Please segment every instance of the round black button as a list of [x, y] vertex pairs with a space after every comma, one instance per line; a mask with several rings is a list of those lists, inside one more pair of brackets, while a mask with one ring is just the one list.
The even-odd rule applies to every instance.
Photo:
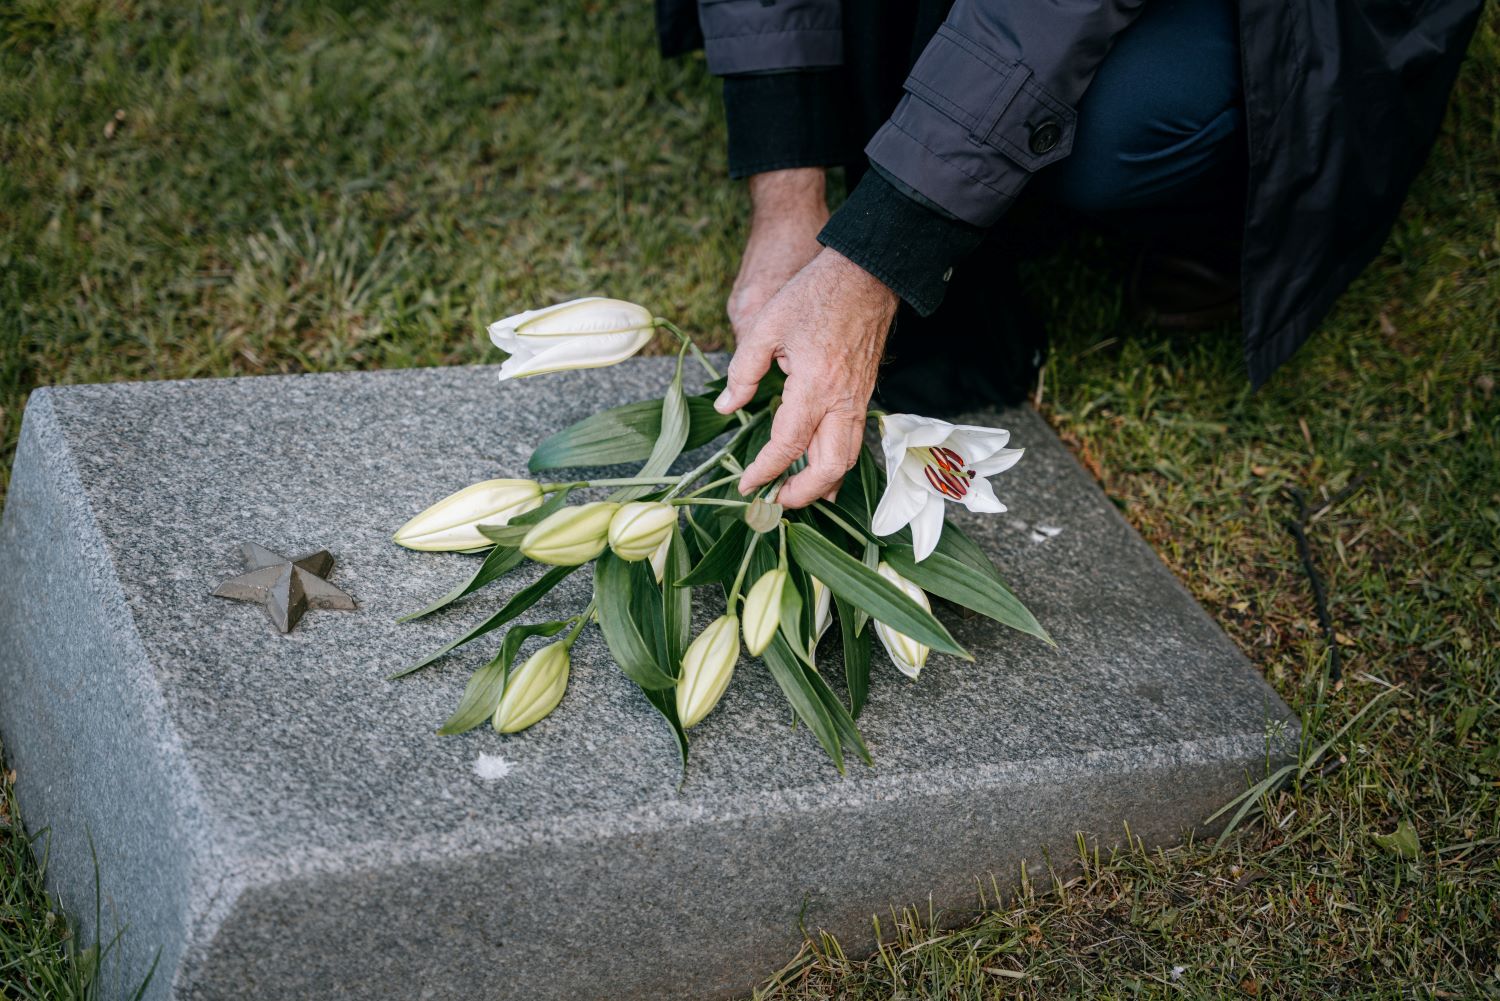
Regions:
[[1036, 126], [1030, 134], [1029, 145], [1030, 149], [1034, 154], [1041, 155], [1049, 152], [1057, 146], [1061, 136], [1061, 130], [1058, 124], [1052, 120]]

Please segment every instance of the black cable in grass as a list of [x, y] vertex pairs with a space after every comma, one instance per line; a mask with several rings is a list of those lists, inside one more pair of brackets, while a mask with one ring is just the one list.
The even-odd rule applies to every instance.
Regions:
[[1309, 509], [1305, 492], [1300, 489], [1291, 487], [1285, 488], [1285, 493], [1297, 505], [1297, 519], [1284, 522], [1296, 542], [1303, 567], [1312, 588], [1318, 618], [1328, 646], [1330, 658], [1329, 675], [1331, 681], [1336, 684], [1342, 679], [1341, 659], [1336, 631], [1333, 625], [1328, 605], [1326, 585], [1314, 562], [1306, 530], [1312, 520], [1343, 501], [1357, 491], [1366, 479], [1366, 472], [1360, 472], [1344, 487], [1315, 508]]

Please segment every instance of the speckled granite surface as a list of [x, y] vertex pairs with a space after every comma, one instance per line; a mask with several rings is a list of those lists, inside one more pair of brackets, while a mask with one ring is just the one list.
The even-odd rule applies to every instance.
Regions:
[[[570, 692], [550, 720], [515, 738], [483, 728], [457, 738], [433, 734], [498, 636], [401, 682], [383, 677], [485, 616], [514, 584], [501, 583], [419, 624], [393, 621], [467, 577], [473, 557], [409, 553], [387, 542], [393, 528], [440, 495], [484, 477], [523, 474], [528, 449], [543, 436], [604, 406], [652, 395], [667, 376], [666, 360], [499, 385], [494, 367], [58, 388], [32, 394], [0, 535], [0, 722], [27, 824], [51, 827], [52, 879], [73, 911], [93, 912], [92, 833], [102, 874], [106, 930], [129, 923], [112, 980], [120, 990], [161, 952], [151, 998], [486, 999], [699, 998], [741, 995], [797, 951], [799, 919], [868, 946], [871, 914], [907, 901], [973, 907], [977, 877], [1007, 882], [1047, 844], [1067, 858], [1077, 829], [1116, 841], [1126, 824], [1148, 842], [1177, 839], [1291, 746], [1296, 727], [1268, 738], [1290, 714], [1032, 412], [1002, 415], [1027, 458], [995, 482], [1011, 513], [963, 520], [1060, 644], [1056, 651], [981, 619], [948, 621], [977, 663], [934, 658], [915, 686], [876, 654], [871, 701], [861, 723], [877, 765], [839, 777], [806, 731], [791, 731], [781, 694], [759, 664], [743, 664], [720, 708], [694, 732], [693, 764], [681, 791], [672, 737], [589, 630], [576, 648]], [[210, 597], [216, 583], [239, 570], [242, 540], [292, 555], [327, 546], [339, 561], [329, 579], [359, 600], [356, 613], [311, 611], [291, 635], [277, 635], [257, 608]], [[586, 602], [587, 574], [576, 575], [532, 614], [561, 617]], [[827, 644], [820, 663], [839, 677], [837, 643]]]

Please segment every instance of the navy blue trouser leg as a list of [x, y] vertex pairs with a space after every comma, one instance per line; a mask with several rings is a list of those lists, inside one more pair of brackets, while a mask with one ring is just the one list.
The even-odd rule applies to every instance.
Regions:
[[1089, 217], [1119, 224], [1145, 237], [1181, 235], [1191, 238], [1200, 229], [1222, 230], [1225, 214], [1237, 221], [1243, 198], [1245, 152], [1238, 38], [1233, 0], [1153, 0], [1110, 49], [1079, 105], [1072, 155], [1034, 177], [1035, 194]]
[[1047, 330], [1028, 309], [1016, 267], [1019, 258], [1036, 251], [1036, 233], [1055, 233], [1058, 208], [1135, 240], [1193, 254], [1213, 254], [1238, 235], [1244, 200], [1245, 149], [1235, 0], [1149, 0], [1138, 19], [1116, 39], [1080, 103], [1071, 156], [1037, 173], [1013, 210], [956, 273], [942, 306], [927, 319], [901, 308], [889, 350], [899, 364], [883, 371], [881, 397], [890, 407], [935, 415], [950, 413], [954, 407], [1016, 402], [1027, 394], [1047, 353]]

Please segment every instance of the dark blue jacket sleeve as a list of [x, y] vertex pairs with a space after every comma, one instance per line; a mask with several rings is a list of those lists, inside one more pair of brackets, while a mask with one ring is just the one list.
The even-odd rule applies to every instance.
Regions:
[[1070, 154], [1078, 103], [1115, 38], [1137, 15], [1142, 0], [1032, 0], [1023, 4], [1001, 0], [957, 0], [947, 19], [914, 65], [896, 110], [865, 148], [871, 162], [960, 220], [982, 227], [993, 225], [1016, 198], [1033, 172]]
[[[1076, 106], [1115, 39], [1138, 14], [1143, 0], [958, 0], [913, 67], [896, 110], [865, 147], [873, 169], [834, 216], [819, 239], [875, 274], [924, 315], [937, 307], [953, 264], [974, 247], [983, 231], [1002, 218], [1034, 172], [1070, 154], [1076, 125]], [[710, 71], [723, 76], [834, 67], [842, 62], [840, 0], [698, 0]], [[741, 148], [757, 147], [754, 138], [743, 137]], [[792, 158], [766, 156], [761, 162], [786, 162]], [[731, 116], [731, 132], [744, 116]]]

